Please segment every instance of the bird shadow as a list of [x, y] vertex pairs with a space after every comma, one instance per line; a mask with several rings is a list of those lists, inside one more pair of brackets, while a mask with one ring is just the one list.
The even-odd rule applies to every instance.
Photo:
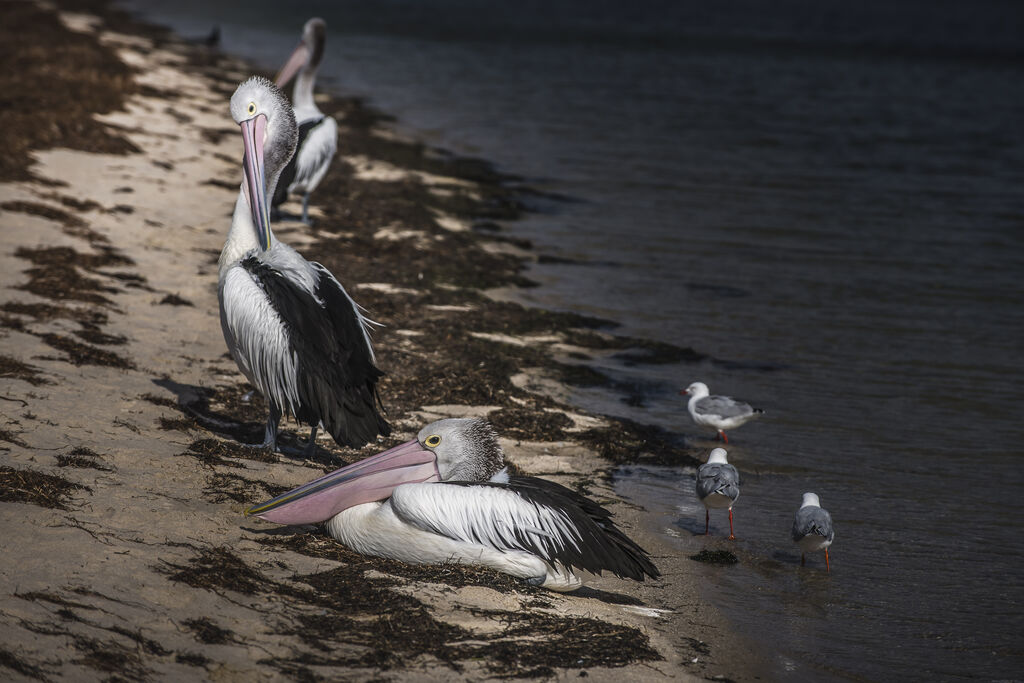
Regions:
[[[257, 449], [264, 437], [267, 408], [261, 395], [256, 391], [244, 392], [248, 385], [235, 385], [224, 387], [206, 387], [176, 382], [166, 377], [152, 380], [154, 384], [176, 395], [178, 409], [201, 427], [217, 435]], [[309, 460], [325, 466], [337, 467], [347, 462], [337, 454], [319, 445], [309, 454], [305, 449], [308, 442], [291, 432], [282, 430], [278, 435], [277, 453], [291, 459]]]

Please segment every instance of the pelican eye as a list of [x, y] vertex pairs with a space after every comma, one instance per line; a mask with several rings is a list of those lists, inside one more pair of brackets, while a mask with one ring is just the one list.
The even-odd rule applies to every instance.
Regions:
[[250, 115], [254, 115], [256, 112], [256, 108], [257, 110], [256, 104], [253, 102], [248, 103], [247, 112]]
[[428, 447], [433, 448], [439, 445], [442, 440], [441, 436], [435, 434], [427, 437], [423, 443]]

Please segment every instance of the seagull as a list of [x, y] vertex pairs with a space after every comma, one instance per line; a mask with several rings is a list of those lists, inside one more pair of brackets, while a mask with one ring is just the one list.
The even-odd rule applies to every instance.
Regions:
[[608, 511], [595, 502], [564, 486], [540, 478], [508, 475], [496, 433], [487, 421], [473, 418], [439, 420], [424, 427], [413, 440], [336, 471], [247, 510], [246, 514], [281, 524], [311, 524], [326, 521], [327, 533], [356, 552], [414, 563], [460, 563], [482, 565], [556, 591], [572, 591], [581, 586], [580, 570], [598, 574], [606, 570], [617, 576], [640, 581], [660, 575], [647, 553], [615, 526]]
[[802, 504], [796, 514], [792, 529], [792, 537], [794, 542], [798, 544], [802, 551], [801, 560], [801, 566], [805, 565], [805, 553], [824, 550], [827, 571], [830, 572], [828, 548], [832, 543], [834, 538], [834, 532], [831, 516], [828, 511], [820, 507], [819, 496], [814, 493], [807, 492], [803, 494]]
[[729, 442], [724, 430], [737, 428], [765, 411], [755, 408], [746, 403], [726, 396], [710, 395], [707, 385], [701, 382], [694, 382], [685, 389], [680, 391], [680, 395], [689, 395], [688, 410], [694, 422], [698, 425], [711, 427], [717, 430], [718, 435], [727, 445]]
[[696, 489], [697, 495], [706, 508], [706, 524], [705, 535], [709, 535], [709, 509], [714, 508], [728, 508], [729, 512], [730, 532], [729, 539], [734, 540], [732, 508], [740, 493], [740, 481], [739, 474], [735, 467], [727, 462], [727, 451], [722, 448], [715, 448], [710, 453], [707, 462], [698, 467], [696, 479]]
[[271, 232], [268, 203], [282, 170], [294, 152], [297, 136], [294, 114], [284, 95], [268, 80], [254, 76], [240, 85], [230, 100], [230, 112], [242, 131], [244, 180], [235, 207], [231, 226], [219, 260], [218, 296], [222, 329], [227, 346], [238, 367], [270, 405], [263, 447], [276, 450], [279, 418], [286, 414], [312, 427], [307, 455], [313, 451], [318, 428], [325, 428], [339, 445], [357, 448], [391, 430], [381, 415], [376, 383], [383, 373], [377, 368], [369, 333], [371, 324], [332, 273], [319, 263], [309, 262]]
[[302, 194], [302, 223], [310, 224], [308, 209], [309, 196], [317, 187], [325, 175], [337, 150], [338, 125], [335, 119], [322, 113], [315, 104], [313, 93], [317, 70], [323, 56], [325, 42], [326, 24], [322, 18], [312, 18], [305, 24], [300, 42], [275, 79], [276, 86], [283, 88], [298, 72], [293, 91], [292, 100], [298, 127], [298, 151], [283, 171], [272, 201], [273, 209], [286, 201], [289, 193]]

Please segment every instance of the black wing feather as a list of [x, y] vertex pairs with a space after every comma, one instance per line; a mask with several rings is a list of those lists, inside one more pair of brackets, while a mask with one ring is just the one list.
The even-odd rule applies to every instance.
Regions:
[[656, 578], [661, 575], [645, 550], [630, 539], [612, 522], [610, 512], [592, 500], [557, 483], [539, 478], [512, 476], [507, 484], [492, 482], [445, 482], [465, 486], [489, 486], [509, 489], [536, 506], [543, 506], [563, 512], [580, 535], [577, 546], [567, 542], [557, 551], [551, 554], [550, 547], [540, 547], [527, 530], [511, 529], [516, 545], [551, 562], [559, 562], [568, 568], [579, 568], [595, 574], [608, 571], [619, 577], [642, 581], [645, 577]]
[[311, 264], [320, 272], [316, 292], [323, 305], [306, 290], [282, 275], [280, 271], [251, 256], [240, 263], [263, 289], [287, 329], [289, 344], [298, 361], [297, 384], [299, 401], [294, 418], [312, 426], [322, 423], [338, 444], [358, 448], [375, 439], [378, 434], [389, 435], [390, 427], [379, 412], [380, 404], [376, 383], [383, 374], [373, 363], [373, 358], [354, 305], [331, 274], [321, 264]]
[[288, 196], [288, 188], [296, 178], [298, 153], [312, 129], [320, 123], [326, 117], [308, 120], [298, 125], [298, 141], [293, 156], [280, 174], [272, 201], [272, 207], [276, 207], [284, 203]]

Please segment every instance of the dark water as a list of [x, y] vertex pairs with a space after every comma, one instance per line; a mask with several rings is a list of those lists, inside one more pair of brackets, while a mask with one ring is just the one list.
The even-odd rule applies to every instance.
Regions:
[[[746, 478], [736, 513], [740, 565], [723, 570], [697, 566], [711, 599], [778, 664], [772, 676], [804, 681], [825, 678], [1020, 678], [1024, 669], [1024, 543], [1024, 461], [1021, 376], [1024, 342], [1024, 12], [1017, 3], [831, 2], [578, 2], [474, 3], [463, 0], [220, 4], [140, 0], [130, 5], [186, 34], [201, 35], [220, 22], [226, 49], [277, 67], [294, 44], [305, 17], [320, 14], [330, 24], [325, 79], [341, 90], [363, 94], [431, 142], [491, 159], [542, 189], [570, 196], [577, 202], [538, 202], [538, 214], [508, 227], [546, 252], [584, 263], [539, 265], [529, 274], [544, 286], [521, 294], [526, 302], [615, 319], [624, 333], [691, 346], [714, 359], [696, 366], [628, 367], [610, 360], [599, 365], [620, 382], [621, 391], [580, 390], [576, 400], [590, 407], [694, 434], [677, 389], [699, 378], [717, 392], [741, 396], [769, 410], [764, 419], [735, 432], [730, 457]], [[685, 549], [701, 526], [690, 473], [630, 468], [618, 472], [618, 489], [651, 510], [651, 523]], [[803, 491], [817, 491], [837, 526], [832, 576], [820, 572], [820, 557], [802, 571], [787, 532]]]

